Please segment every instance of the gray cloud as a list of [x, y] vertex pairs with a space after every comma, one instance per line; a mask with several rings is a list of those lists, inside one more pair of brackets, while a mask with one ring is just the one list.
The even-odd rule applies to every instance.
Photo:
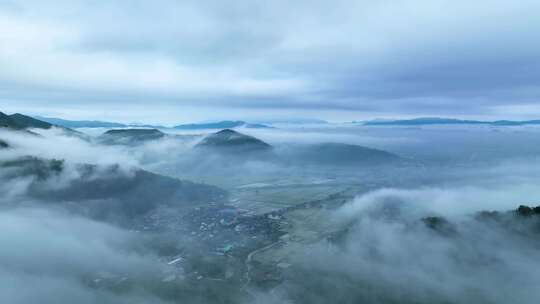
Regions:
[[[479, 302], [502, 303], [515, 300], [521, 303], [535, 303], [538, 293], [534, 284], [539, 278], [536, 254], [538, 247], [536, 241], [527, 237], [527, 232], [539, 223], [507, 214], [504, 222], [481, 220], [472, 216], [471, 206], [467, 206], [471, 201], [492, 209], [505, 208], [502, 204], [491, 204], [494, 193], [476, 188], [431, 189], [408, 191], [389, 189], [359, 197], [339, 210], [331, 220], [352, 223], [339, 241], [320, 241], [293, 255], [294, 269], [285, 273], [286, 282], [277, 288], [273, 295], [280, 295], [294, 303], [326, 303], [333, 300], [342, 303], [393, 303], [475, 303]], [[426, 227], [421, 218], [435, 215], [449, 216], [448, 226], [439, 230]], [[518, 195], [523, 189], [507, 187], [501, 192], [507, 197]], [[464, 213], [455, 214], [456, 209]]]
[[[360, 196], [334, 213], [324, 208], [315, 208], [330, 214], [325, 220], [349, 227], [344, 244], [329, 244], [326, 240], [305, 246], [291, 256], [292, 269], [285, 273], [285, 282], [272, 292], [262, 293], [255, 303], [269, 303], [277, 296], [275, 303], [286, 303], [279, 295], [299, 303], [357, 302], [383, 303], [383, 301], [429, 303], [444, 301], [461, 303], [502, 302], [536, 303], [539, 294], [535, 284], [539, 281], [538, 244], [524, 236], [496, 225], [477, 222], [468, 216], [479, 210], [488, 209], [508, 210], [520, 203], [537, 202], [540, 195], [537, 185], [539, 161], [525, 160], [504, 162], [498, 166], [455, 168], [456, 181], [442, 183], [435, 188], [423, 188], [401, 189], [383, 189]], [[166, 300], [192, 302], [181, 295], [170, 296], [168, 290], [151, 284], [163, 280], [167, 274], [155, 253], [149, 252], [156, 248], [155, 243], [148, 244], [141, 239], [144, 235], [79, 217], [42, 202], [34, 202], [40, 209], [31, 208], [23, 197], [28, 181], [23, 179], [0, 183], [0, 193], [19, 192], [1, 196], [0, 231], [11, 231], [0, 235], [0, 243], [6, 247], [0, 253], [0, 291], [10, 303], [96, 303], [161, 303]], [[313, 129], [245, 129], [277, 146], [289, 143], [345, 142], [421, 151], [466, 159], [475, 154], [490, 158], [493, 149], [501, 157], [527, 157], [530, 153], [537, 154], [538, 129], [528, 127], [498, 130], [483, 128], [474, 129], [462, 127], [367, 131], [363, 128], [332, 125]], [[57, 186], [66, 185], [61, 181], [70, 179], [69, 163], [84, 162], [107, 165], [113, 163], [156, 168], [157, 173], [170, 168], [179, 172], [187, 171], [189, 143], [174, 137], [134, 147], [97, 145], [76, 137], [65, 137], [59, 129], [39, 130], [41, 137], [4, 130], [0, 134], [13, 148], [0, 151], [0, 161], [29, 153], [40, 157], [66, 159], [66, 176], [50, 179]], [[437, 234], [421, 225], [420, 218], [434, 214], [444, 216], [457, 225], [461, 237], [451, 238]], [[373, 215], [373, 208], [399, 202], [401, 218], [397, 221], [389, 221]], [[94, 285], [95, 280], [104, 280], [116, 286], [126, 276], [129, 288], [119, 290]], [[260, 177], [272, 169], [269, 164], [256, 163], [249, 166]], [[210, 175], [219, 175], [224, 165], [203, 167]], [[296, 168], [287, 166], [286, 171], [277, 172], [278, 179], [295, 174]], [[437, 166], [429, 180], [435, 180], [446, 172]], [[235, 174], [243, 175], [247, 169], [235, 165], [229, 179]], [[183, 242], [182, 233], [171, 234], [175, 244]], [[408, 170], [403, 179], [414, 179], [415, 172]], [[226, 294], [234, 297], [234, 289], [227, 287]], [[174, 287], [181, 289], [185, 286], [180, 283]], [[14, 205], [20, 208], [7, 209]], [[393, 178], [390, 173], [385, 179]]]
[[1, 234], [0, 240], [4, 247], [0, 256], [0, 278], [3, 283], [0, 288], [3, 298], [12, 303], [70, 303], [76, 301], [82, 303], [94, 303], [98, 301], [102, 303], [165, 303], [142, 288], [121, 294], [111, 289], [98, 289], [91, 286], [101, 280], [121, 281], [123, 277], [135, 282], [144, 278], [160, 276], [164, 266], [159, 264], [156, 257], [135, 252], [131, 249], [137, 241], [134, 236], [117, 228], [60, 212], [36, 208], [20, 208], [7, 211], [5, 209], [0, 215], [1, 220], [0, 229], [10, 232]]
[[0, 78], [4, 84], [0, 89], [0, 97], [9, 109], [37, 107], [47, 105], [79, 117], [94, 115], [134, 102], [144, 104], [150, 101], [163, 107], [163, 120], [190, 120], [183, 107], [206, 105], [201, 116], [216, 116], [215, 108], [226, 109], [218, 115], [240, 116], [272, 108], [277, 114], [307, 109], [306, 115], [339, 116], [325, 111], [349, 112], [348, 116], [434, 114], [503, 116], [507, 114], [520, 117], [538, 115], [540, 110], [524, 111], [537, 103], [540, 44], [536, 38], [540, 25], [536, 13], [540, 8], [537, 1], [480, 1], [469, 3], [442, 0], [434, 1], [314, 1], [261, 3], [249, 1], [209, 1], [202, 3], [198, 1], [116, 1], [97, 5], [89, 1], [17, 1], [4, 2], [0, 8], [1, 24]]

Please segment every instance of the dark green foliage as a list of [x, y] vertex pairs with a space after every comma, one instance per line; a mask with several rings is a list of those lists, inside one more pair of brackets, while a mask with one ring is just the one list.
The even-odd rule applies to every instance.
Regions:
[[48, 129], [52, 127], [53, 125], [49, 123], [39, 120], [35, 119], [31, 117], [17, 113], [9, 116], [20, 128], [35, 128]]
[[529, 216], [533, 214], [533, 209], [531, 207], [523, 205], [520, 205], [517, 209], [516, 211], [518, 215], [525, 216]]
[[425, 225], [426, 227], [444, 235], [448, 236], [457, 234], [457, 231], [455, 226], [447, 220], [445, 218], [438, 216], [429, 216], [431, 217], [426, 217], [422, 219], [422, 221]]
[[92, 213], [99, 212], [95, 216], [100, 217], [107, 217], [112, 214], [120, 214], [132, 218], [142, 215], [160, 206], [180, 207], [184, 204], [191, 205], [198, 203], [221, 200], [225, 197], [226, 192], [216, 187], [184, 181], [159, 175], [143, 170], [136, 170], [130, 173], [123, 172], [119, 168], [114, 166], [98, 172], [98, 168], [93, 166], [85, 166], [79, 170], [82, 174], [81, 178], [74, 180], [68, 187], [54, 191], [43, 189], [39, 195], [52, 200], [62, 200], [73, 201], [92, 200]]
[[521, 216], [525, 216], [540, 215], [540, 206], [534, 207], [530, 207], [525, 205], [521, 205], [517, 208], [516, 213]]
[[28, 189], [29, 196], [52, 203], [66, 204], [73, 210], [98, 219], [133, 219], [159, 207], [182, 208], [202, 203], [223, 201], [227, 197], [227, 192], [217, 187], [180, 180], [137, 169], [127, 172], [118, 166], [100, 167], [92, 165], [80, 165], [71, 169], [76, 171], [75, 178], [67, 180], [59, 179], [58, 187], [51, 187], [51, 179], [60, 175], [65, 171], [64, 160], [47, 160], [34, 157], [25, 157], [0, 163], [3, 177], [9, 179], [34, 177], [35, 179]]
[[480, 211], [474, 216], [479, 220], [490, 220], [497, 219], [499, 216], [500, 218], [500, 212], [496, 211]]
[[7, 115], [1, 112], [0, 113], [0, 127], [11, 127], [15, 124], [11, 118]]
[[61, 173], [64, 167], [64, 161], [55, 159], [51, 160], [46, 160], [35, 157], [24, 157], [15, 160], [0, 162], [0, 168], [4, 169], [4, 170], [9, 172], [7, 177], [25, 177], [34, 176], [39, 180], [43, 180], [47, 179], [52, 176], [57, 175]]
[[422, 219], [426, 226], [432, 229], [435, 229], [443, 225], [448, 223], [449, 222], [445, 219], [441, 217], [433, 216], [429, 216], [431, 217], [426, 217]]

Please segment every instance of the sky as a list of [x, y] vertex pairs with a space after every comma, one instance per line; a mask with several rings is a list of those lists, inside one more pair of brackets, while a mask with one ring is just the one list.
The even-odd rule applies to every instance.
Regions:
[[222, 119], [320, 118], [332, 121], [345, 121], [375, 118], [433, 116], [486, 119], [540, 119], [540, 1], [536, 0], [355, 0], [242, 1], [104, 0], [0, 0], [0, 111], [78, 119], [92, 119], [169, 124]]

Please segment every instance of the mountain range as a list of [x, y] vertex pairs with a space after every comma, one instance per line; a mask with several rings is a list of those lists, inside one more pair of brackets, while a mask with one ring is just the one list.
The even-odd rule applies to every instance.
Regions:
[[[333, 164], [337, 165], [344, 164], [372, 164], [392, 163], [403, 160], [398, 156], [385, 151], [354, 145], [338, 143], [322, 143], [314, 145], [297, 145], [290, 149], [275, 151], [273, 146], [255, 137], [238, 132], [228, 128], [205, 136], [200, 142], [196, 144], [194, 152], [204, 150], [220, 154], [229, 158], [258, 157], [267, 158], [272, 155], [274, 160], [288, 160], [298, 164], [315, 164], [324, 165]], [[167, 137], [181, 136], [167, 134], [157, 129], [147, 128], [126, 128], [109, 130], [96, 138], [96, 142], [100, 144], [127, 145], [132, 146]], [[15, 130], [25, 130], [29, 128], [40, 128], [47, 129], [56, 125], [20, 114], [7, 115], [0, 112], [0, 125]], [[252, 125], [242, 121], [223, 121], [216, 123], [185, 125], [181, 128], [207, 129], [225, 126], [266, 127], [262, 125]], [[448, 123], [463, 123], [467, 121], [440, 119], [420, 119], [413, 122], [426, 124], [435, 122]], [[0, 138], [0, 148], [9, 148], [9, 141]], [[64, 128], [69, 134], [78, 132]], [[394, 124], [400, 121], [393, 121]]]
[[399, 120], [375, 120], [364, 122], [363, 125], [372, 126], [408, 126], [431, 125], [478, 125], [501, 126], [511, 126], [534, 125], [540, 125], [540, 120], [527, 120], [523, 121], [501, 120], [490, 121], [470, 120], [465, 120], [449, 118], [429, 117], [425, 117], [423, 118], [419, 118]]
[[[139, 124], [134, 123], [132, 124], [128, 124], [96, 120], [69, 120], [58, 118], [37, 116], [34, 118], [50, 124], [70, 128], [128, 128], [132, 127], [141, 128], [164, 129], [167, 128], [159, 125]], [[225, 121], [202, 123], [182, 124], [172, 127], [181, 130], [191, 130], [214, 129], [222, 129], [242, 127], [249, 128], [273, 128], [267, 125], [255, 123], [250, 123], [243, 121], [239, 121], [223, 120]]]
[[125, 128], [130, 127], [153, 128], [165, 128], [162, 126], [155, 125], [137, 124], [126, 124], [114, 122], [101, 121], [95, 120], [69, 120], [58, 118], [45, 117], [39, 116], [35, 116], [35, 118], [48, 123], [55, 125], [62, 126], [68, 128]]
[[[7, 120], [12, 120], [11, 127], [20, 129], [24, 126], [38, 128], [48, 128], [53, 125], [74, 129], [77, 128], [138, 128], [167, 129], [163, 126], [147, 124], [128, 124], [96, 120], [69, 120], [58, 118], [35, 116], [34, 118], [20, 114], [7, 115], [2, 113], [0, 116], [0, 126], [5, 125]], [[377, 119], [366, 121], [354, 121], [352, 122], [368, 126], [410, 126], [433, 125], [476, 125], [499, 126], [509, 126], [540, 125], [540, 120], [493, 120], [489, 121], [434, 117], [421, 117], [410, 119]], [[180, 124], [173, 127], [174, 129], [183, 130], [209, 130], [214, 129], [218, 130], [240, 128], [273, 128], [272, 124], [276, 123], [295, 124], [329, 124], [325, 121], [316, 119], [292, 119], [290, 120], [274, 120], [262, 121], [259, 123], [252, 123], [240, 120], [226, 120], [215, 122], [192, 123], [188, 124]]]
[[178, 129], [187, 130], [208, 129], [228, 129], [240, 127], [251, 128], [273, 128], [263, 124], [248, 123], [244, 121], [219, 121], [221, 122], [202, 123], [190, 124], [186, 124], [178, 125], [173, 128]]

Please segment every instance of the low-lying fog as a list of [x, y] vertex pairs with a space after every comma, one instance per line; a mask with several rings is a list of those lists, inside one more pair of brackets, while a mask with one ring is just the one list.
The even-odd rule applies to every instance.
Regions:
[[[0, 149], [0, 294], [6, 303], [381, 303], [537, 303], [540, 298], [540, 259], [540, 212], [518, 216], [513, 212], [519, 205], [540, 206], [540, 127], [441, 126], [419, 127], [371, 127], [355, 125], [305, 125], [263, 129], [236, 129], [274, 146], [272, 151], [260, 156], [218, 153], [196, 148], [197, 144], [215, 130], [192, 131], [160, 130], [167, 135], [159, 139], [127, 144], [103, 143], [99, 138], [106, 129], [81, 129], [75, 134], [58, 128], [17, 131], [0, 128], [0, 138], [10, 146]], [[219, 255], [219, 263], [191, 252], [203, 239], [191, 228], [172, 228], [171, 219], [179, 213], [195, 219], [192, 213], [217, 204], [230, 204], [230, 196], [247, 184], [264, 184], [270, 188], [280, 186], [280, 199], [286, 207], [289, 188], [311, 186], [328, 180], [329, 193], [346, 190], [353, 195], [335, 208], [319, 208], [329, 222], [337, 228], [333, 236], [298, 242], [301, 246], [276, 261], [286, 260], [288, 265], [270, 285], [256, 286], [248, 271], [259, 266], [247, 256], [276, 241], [279, 236], [250, 234], [244, 237], [255, 245], [244, 252]], [[341, 146], [319, 151], [334, 153], [318, 159], [318, 152], [304, 152], [327, 142], [375, 148], [367, 152], [380, 153], [376, 163], [360, 162], [340, 152]], [[224, 279], [208, 279], [208, 265], [219, 268], [226, 264]], [[229, 229], [225, 220], [225, 243], [240, 247], [232, 235], [245, 233]], [[285, 210], [276, 227], [291, 225]], [[175, 266], [180, 259], [189, 260], [189, 266]], [[213, 246], [212, 238], [205, 234], [204, 241]], [[210, 224], [201, 220], [200, 231]], [[146, 231], [150, 221], [156, 229]], [[261, 195], [255, 187], [250, 195]], [[386, 163], [395, 156], [398, 162]], [[306, 194], [306, 201], [315, 200]]]

